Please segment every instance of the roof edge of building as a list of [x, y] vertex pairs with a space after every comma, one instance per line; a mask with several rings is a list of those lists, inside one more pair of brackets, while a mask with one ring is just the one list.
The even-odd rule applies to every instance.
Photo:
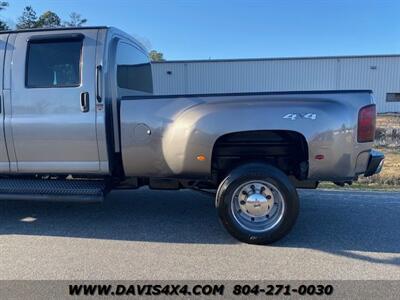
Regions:
[[175, 63], [194, 63], [217, 62], [241, 62], [262, 61], [285, 60], [298, 60], [329, 59], [338, 59], [361, 58], [372, 58], [395, 57], [400, 57], [400, 54], [372, 54], [370, 55], [354, 55], [332, 56], [310, 56], [288, 57], [282, 57], [260, 58], [248, 58], [226, 59], [204, 59], [182, 60], [173, 60], [157, 61], [151, 62], [156, 64]]

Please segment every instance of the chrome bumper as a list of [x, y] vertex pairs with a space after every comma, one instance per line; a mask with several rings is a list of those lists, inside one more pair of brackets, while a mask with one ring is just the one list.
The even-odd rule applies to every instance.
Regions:
[[367, 169], [364, 174], [365, 177], [371, 176], [375, 174], [378, 174], [382, 169], [384, 161], [384, 154], [381, 152], [375, 150], [371, 150], [369, 161], [367, 168]]

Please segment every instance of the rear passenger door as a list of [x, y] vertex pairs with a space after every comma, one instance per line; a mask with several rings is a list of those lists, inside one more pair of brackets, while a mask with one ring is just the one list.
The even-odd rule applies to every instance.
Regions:
[[99, 157], [96, 134], [95, 79], [97, 29], [82, 31], [83, 34], [70, 31], [28, 32], [17, 33], [14, 41], [12, 58], [11, 79], [11, 108], [9, 117], [12, 130], [12, 143], [7, 144], [15, 151], [15, 161], [18, 172], [33, 173], [99, 173]]

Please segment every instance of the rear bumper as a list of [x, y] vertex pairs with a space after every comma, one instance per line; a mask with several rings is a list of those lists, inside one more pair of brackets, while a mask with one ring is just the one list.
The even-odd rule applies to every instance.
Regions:
[[384, 160], [384, 154], [381, 152], [375, 150], [371, 150], [371, 151], [368, 164], [367, 169], [364, 174], [365, 177], [371, 176], [380, 172], [383, 166]]

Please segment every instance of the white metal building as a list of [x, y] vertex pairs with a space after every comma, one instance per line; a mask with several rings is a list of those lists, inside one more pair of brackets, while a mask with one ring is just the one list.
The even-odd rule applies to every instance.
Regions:
[[248, 92], [277, 91], [326, 90], [357, 89], [369, 89], [373, 90], [378, 112], [400, 112], [400, 55], [382, 55], [378, 56], [353, 56], [285, 58], [259, 59], [215, 60], [171, 61], [153, 63], [154, 93], [159, 94], [188, 94], [211, 93]]

